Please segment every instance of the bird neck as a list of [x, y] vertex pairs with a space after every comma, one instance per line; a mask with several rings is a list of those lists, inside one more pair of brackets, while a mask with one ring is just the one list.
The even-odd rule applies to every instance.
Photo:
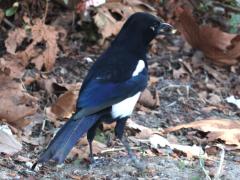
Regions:
[[[146, 56], [149, 42], [147, 42], [145, 41], [143, 36], [142, 35], [135, 32], [135, 34], [133, 33], [129, 33], [129, 32], [127, 33], [120, 33], [115, 39], [112, 43], [112, 46], [115, 47], [122, 47], [127, 50], [127, 51], [131, 53], [135, 53], [137, 55], [141, 57], [144, 56], [144, 57]], [[126, 35], [127, 34], [129, 35]]]

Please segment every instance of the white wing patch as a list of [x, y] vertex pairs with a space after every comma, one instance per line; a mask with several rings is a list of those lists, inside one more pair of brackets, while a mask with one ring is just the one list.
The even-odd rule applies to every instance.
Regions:
[[[112, 105], [112, 109], [111, 114], [113, 118], [123, 118], [131, 115], [138, 100], [141, 92], [138, 92], [133, 96], [126, 99], [116, 104]], [[145, 68], [145, 64], [143, 60], [139, 60], [137, 65], [132, 75], [132, 76], [136, 76]]]
[[143, 60], [139, 60], [137, 65], [132, 75], [132, 76], [136, 76], [145, 68], [145, 64]]

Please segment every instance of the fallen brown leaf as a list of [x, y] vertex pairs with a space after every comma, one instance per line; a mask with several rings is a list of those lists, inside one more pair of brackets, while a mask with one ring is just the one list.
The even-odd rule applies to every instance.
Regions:
[[[58, 99], [56, 101], [51, 107], [46, 108], [47, 115], [51, 120], [55, 120], [59, 118], [69, 118], [75, 110], [76, 106], [76, 101], [78, 97], [78, 93], [80, 88], [80, 84], [78, 83], [76, 84], [69, 85], [65, 84], [61, 85], [55, 84], [59, 87], [63, 88], [63, 87], [67, 90], [64, 94], [60, 95]], [[54, 93], [54, 89], [52, 85], [52, 81], [49, 81], [49, 83], [47, 83], [47, 89], [49, 89], [50, 93]]]
[[26, 92], [21, 83], [19, 83], [12, 81], [0, 81], [1, 82], [0, 93], [0, 119], [5, 121], [16, 127], [21, 128], [25, 126], [31, 122], [24, 117], [28, 116], [32, 115], [36, 113], [38, 107], [37, 103], [37, 99]]
[[128, 129], [136, 131], [136, 136], [134, 137], [142, 139], [148, 139], [148, 138], [152, 136], [150, 135], [157, 134], [161, 134], [161, 132], [156, 130], [157, 129], [151, 129], [147, 127], [137, 124], [133, 121], [130, 119], [128, 119], [126, 126]]
[[173, 77], [176, 79], [187, 79], [185, 78], [189, 79], [189, 74], [185, 68], [181, 65], [182, 66], [178, 69], [173, 69]]
[[[80, 142], [79, 141], [78, 145], [82, 145], [84, 146], [80, 148], [78, 147], [74, 147], [70, 152], [68, 156], [68, 158], [72, 159], [77, 157], [78, 158], [84, 159], [88, 159], [89, 155], [89, 149], [88, 142], [86, 146], [85, 141], [87, 140], [84, 140]], [[94, 140], [92, 143], [93, 149], [93, 154], [96, 154], [94, 155], [101, 153], [101, 151], [106, 150], [106, 145], [97, 141]]]
[[94, 20], [96, 24], [99, 29], [99, 33], [102, 35], [103, 39], [104, 39], [113, 35], [115, 35], [118, 33], [126, 19], [132, 14], [136, 12], [142, 11], [154, 13], [155, 9], [149, 5], [141, 1], [137, 0], [128, 1], [123, 2], [119, 0], [113, 0], [115, 1], [110, 1], [106, 3], [98, 8], [97, 7], [97, 12], [95, 16], [94, 15]]
[[155, 149], [158, 149], [162, 147], [166, 147], [166, 146], [170, 148], [174, 151], [179, 151], [185, 154], [186, 154], [187, 158], [198, 157], [203, 155], [206, 159], [207, 155], [208, 154], [204, 154], [204, 152], [202, 148], [195, 145], [192, 146], [184, 145], [177, 144], [171, 143], [165, 138], [164, 137], [157, 134], [154, 134], [149, 138], [151, 147]]
[[220, 96], [216, 94], [212, 93], [209, 94], [209, 99], [207, 100], [210, 104], [215, 105], [217, 105], [221, 103], [221, 101], [222, 101]]
[[[43, 66], [47, 71], [51, 70], [54, 64], [59, 50], [57, 45], [58, 33], [56, 29], [54, 27], [44, 24], [42, 20], [38, 19], [36, 19], [34, 25], [29, 25], [29, 26], [31, 30], [28, 34], [24, 29], [20, 28], [16, 28], [14, 31], [10, 31], [6, 40], [5, 43], [7, 50], [10, 54], [13, 54], [20, 59], [21, 59], [22, 65], [23, 63], [26, 67], [28, 65], [30, 61], [35, 64], [37, 69], [42, 70]], [[17, 48], [17, 47], [21, 46], [22, 43], [25, 38], [30, 42], [31, 42], [24, 50], [16, 52]]]
[[23, 76], [25, 67], [21, 62], [19, 59], [18, 59], [13, 55], [7, 54], [9, 55], [6, 55], [2, 58], [0, 58], [0, 76], [5, 77], [5, 78], [8, 77], [11, 79], [14, 78], [21, 78]]
[[8, 53], [9, 52], [11, 54], [15, 54], [16, 52], [17, 47], [20, 46], [24, 39], [25, 37], [26, 39], [27, 34], [25, 30], [20, 28], [16, 28], [15, 30], [11, 31], [9, 31], [8, 36], [8, 37], [5, 41], [5, 45]]
[[156, 107], [158, 102], [156, 98], [154, 98], [150, 91], [147, 89], [145, 89], [141, 94], [141, 95], [138, 102], [142, 105], [149, 108], [153, 108]]
[[240, 59], [240, 35], [234, 34], [230, 34], [222, 31], [217, 28], [212, 27], [205, 25], [199, 26], [193, 16], [190, 10], [177, 7], [175, 13], [179, 20], [175, 21], [176, 26], [191, 46], [200, 50], [209, 58], [214, 62], [219, 64], [232, 65], [237, 63]]
[[78, 91], [73, 90], [69, 90], [58, 98], [57, 102], [52, 105], [51, 108], [52, 113], [54, 113], [57, 117], [58, 118], [69, 118], [75, 110], [77, 97], [78, 97]]
[[231, 149], [240, 149], [240, 122], [235, 120], [225, 119], [207, 119], [205, 120], [201, 120], [197, 121], [187, 124], [177, 125], [179, 126], [172, 127], [165, 129], [165, 133], [167, 133], [180, 130], [180, 129], [185, 128], [187, 129], [190, 128], [196, 129], [208, 133], [207, 135], [208, 141], [214, 141], [218, 139], [220, 139], [225, 142], [226, 145], [230, 145], [236, 147]]

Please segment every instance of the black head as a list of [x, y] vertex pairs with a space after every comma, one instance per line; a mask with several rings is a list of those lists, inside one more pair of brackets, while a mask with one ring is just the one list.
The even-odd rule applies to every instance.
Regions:
[[141, 45], [143, 49], [144, 48], [150, 43], [150, 41], [158, 35], [162, 34], [163, 35], [167, 35], [172, 33], [173, 28], [172, 26], [168, 24], [163, 22], [164, 21], [150, 14], [141, 12], [139, 12], [130, 16], [122, 28], [115, 40], [117, 42], [126, 44], [127, 43], [131, 45], [131, 47], [142, 48], [140, 47]]

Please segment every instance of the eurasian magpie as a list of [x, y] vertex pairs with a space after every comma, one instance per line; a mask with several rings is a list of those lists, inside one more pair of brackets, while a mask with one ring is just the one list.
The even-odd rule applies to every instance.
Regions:
[[137, 164], [137, 160], [130, 149], [127, 141], [124, 137], [124, 128], [127, 120], [132, 113], [141, 93], [147, 87], [148, 75], [147, 58], [146, 56], [149, 43], [155, 37], [160, 34], [171, 34], [173, 27], [160, 19], [148, 13], [139, 12], [130, 16], [110, 46], [97, 60], [92, 66], [82, 84], [76, 106], [76, 112], [64, 125], [57, 133], [44, 152], [40, 156], [36, 163], [33, 165], [32, 169], [34, 169], [37, 163], [43, 163], [52, 160], [58, 163], [63, 163], [70, 150], [85, 133], [87, 133], [87, 138], [89, 143], [91, 160], [93, 160], [92, 147], [92, 142], [96, 134], [96, 130], [101, 122], [111, 123], [116, 121], [115, 134], [121, 141], [126, 148], [131, 159]]

